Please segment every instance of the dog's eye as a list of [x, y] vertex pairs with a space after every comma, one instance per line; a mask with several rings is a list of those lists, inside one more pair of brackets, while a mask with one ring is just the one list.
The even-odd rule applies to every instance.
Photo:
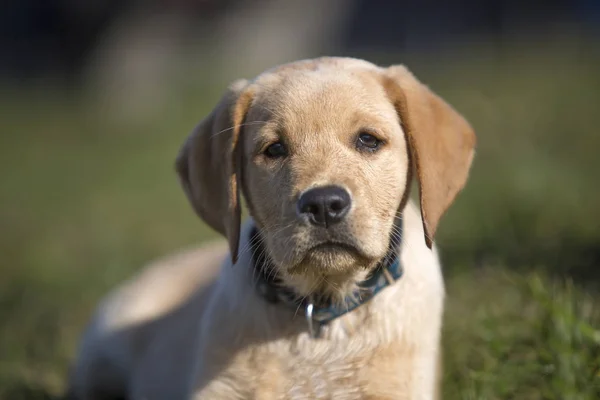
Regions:
[[265, 155], [270, 158], [277, 158], [284, 157], [287, 155], [287, 151], [284, 145], [280, 142], [275, 142], [267, 147], [264, 152]]
[[357, 144], [357, 148], [366, 150], [373, 151], [378, 149], [381, 145], [382, 141], [372, 135], [368, 133], [359, 133]]

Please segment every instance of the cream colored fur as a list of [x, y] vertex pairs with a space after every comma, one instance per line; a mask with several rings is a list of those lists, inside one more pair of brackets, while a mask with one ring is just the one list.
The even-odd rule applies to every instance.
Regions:
[[[401, 67], [380, 68], [361, 60], [325, 58], [294, 63], [267, 71], [252, 82], [236, 81], [216, 109], [191, 135], [178, 158], [178, 171], [193, 208], [208, 224], [228, 238], [229, 256], [225, 243], [215, 243], [159, 261], [110, 294], [99, 307], [85, 333], [71, 375], [69, 394], [80, 400], [124, 397], [134, 399], [434, 399], [438, 396], [440, 340], [444, 290], [438, 255], [432, 241], [440, 218], [465, 183], [473, 154], [474, 134], [464, 119]], [[343, 299], [384, 255], [396, 211], [403, 214], [403, 236], [399, 252], [405, 275], [365, 304], [324, 326], [320, 339], [311, 338], [301, 309], [297, 315], [287, 307], [268, 303], [255, 292], [248, 230], [257, 225], [279, 276], [302, 295], [318, 290]], [[329, 184], [341, 185], [351, 194], [353, 205], [343, 225], [326, 234], [357, 249], [353, 252], [337, 248], [321, 254], [311, 246], [323, 242], [324, 233], [299, 221], [294, 211], [299, 194], [312, 187]], [[356, 135], [367, 128], [385, 142], [376, 154], [360, 152], [354, 146]], [[263, 156], [264, 145], [281, 139], [289, 148], [289, 157], [275, 160]], [[419, 182], [422, 211], [407, 199], [413, 169]], [[240, 190], [247, 199], [252, 217], [239, 229]]]

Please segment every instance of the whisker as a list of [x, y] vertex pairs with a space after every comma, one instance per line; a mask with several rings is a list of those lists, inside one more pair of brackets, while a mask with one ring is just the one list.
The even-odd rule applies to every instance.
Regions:
[[229, 127], [217, 132], [213, 133], [210, 137], [213, 138], [216, 136], [234, 129], [245, 126], [255, 125], [264, 124], [268, 122], [269, 121], [252, 121], [240, 124]]

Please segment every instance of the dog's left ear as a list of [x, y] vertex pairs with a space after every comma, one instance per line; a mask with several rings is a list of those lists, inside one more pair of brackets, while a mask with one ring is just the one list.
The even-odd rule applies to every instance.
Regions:
[[384, 88], [396, 108], [403, 129], [407, 137], [412, 159], [416, 168], [420, 191], [421, 210], [426, 244], [430, 249], [440, 220], [457, 195], [465, 185], [474, 154], [476, 140], [474, 131], [467, 121], [448, 104], [416, 79], [403, 65], [389, 67], [384, 70]]
[[237, 261], [240, 232], [241, 208], [240, 190], [242, 170], [242, 152], [240, 138], [240, 131], [254, 94], [248, 87], [248, 81], [238, 80], [231, 84], [219, 103], [211, 113], [203, 120], [198, 125], [189, 136], [177, 156], [176, 169], [185, 192], [196, 213], [210, 226], [228, 239], [232, 263]]

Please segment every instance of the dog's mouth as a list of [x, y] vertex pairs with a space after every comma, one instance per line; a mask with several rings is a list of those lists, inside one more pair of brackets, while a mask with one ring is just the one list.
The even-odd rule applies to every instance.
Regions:
[[353, 264], [357, 262], [361, 264], [367, 263], [371, 261], [371, 257], [364, 253], [361, 248], [351, 243], [338, 241], [332, 241], [328, 240], [313, 245], [306, 250], [304, 254], [304, 261], [309, 261], [318, 265], [328, 264], [335, 265], [339, 263], [343, 265], [347, 263]]
[[287, 271], [293, 275], [305, 273], [308, 271], [323, 273], [336, 273], [354, 271], [358, 269], [368, 268], [373, 262], [372, 258], [366, 255], [357, 246], [347, 242], [329, 241], [325, 241], [314, 244], [302, 253], [302, 259]]
[[326, 241], [313, 246], [308, 249], [307, 253], [312, 253], [333, 254], [331, 255], [342, 253], [353, 253], [357, 255], [363, 256], [362, 252], [357, 247], [347, 243], [342, 242], [330, 241]]

